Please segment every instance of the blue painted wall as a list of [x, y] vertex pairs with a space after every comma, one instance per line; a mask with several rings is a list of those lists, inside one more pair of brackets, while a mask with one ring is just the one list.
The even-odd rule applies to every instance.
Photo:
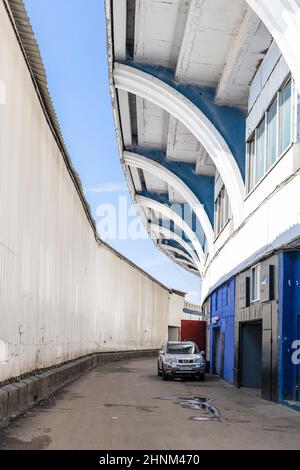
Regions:
[[[210, 299], [211, 305], [211, 315], [210, 338], [210, 359], [211, 367], [213, 367], [213, 351], [215, 346], [214, 343], [214, 329], [219, 327], [221, 332], [220, 337], [220, 345], [219, 349], [220, 353], [220, 359], [221, 361], [222, 349], [222, 334], [224, 339], [224, 367], [222, 376], [228, 382], [233, 383], [234, 378], [233, 374], [234, 364], [234, 326], [235, 304], [235, 279], [231, 278], [230, 280], [219, 288], [212, 294]], [[213, 325], [212, 320], [215, 317], [219, 317], [219, 321]]]
[[300, 340], [300, 331], [297, 330], [300, 323], [300, 252], [287, 252], [280, 255], [279, 272], [279, 361], [278, 365], [279, 371], [279, 400], [300, 400], [300, 394], [296, 392], [297, 370], [300, 366], [297, 366], [292, 363], [292, 355], [294, 351], [291, 344], [296, 340]]

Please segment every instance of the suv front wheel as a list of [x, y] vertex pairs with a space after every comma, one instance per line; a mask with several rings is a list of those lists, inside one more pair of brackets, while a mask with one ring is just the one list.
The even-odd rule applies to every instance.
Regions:
[[166, 381], [167, 379], [168, 381], [168, 377], [166, 373], [165, 372], [163, 365], [162, 366], [161, 374], [162, 376], [162, 380]]

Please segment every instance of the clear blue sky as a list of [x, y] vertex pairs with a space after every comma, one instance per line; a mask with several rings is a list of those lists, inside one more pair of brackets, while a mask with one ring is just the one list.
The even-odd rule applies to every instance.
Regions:
[[[61, 126], [64, 138], [75, 167], [79, 174], [95, 219], [98, 223], [97, 212], [98, 205], [105, 203], [112, 204], [118, 209], [118, 199], [120, 195], [124, 196], [128, 195], [116, 144], [108, 83], [104, 5], [104, 0], [25, 0], [25, 5], [38, 41], [47, 73], [49, 88]], [[180, 268], [163, 255], [158, 250], [150, 239], [136, 241], [115, 239], [108, 241], [112, 246], [166, 285], [189, 293], [188, 298], [195, 303], [199, 301], [199, 279]]]

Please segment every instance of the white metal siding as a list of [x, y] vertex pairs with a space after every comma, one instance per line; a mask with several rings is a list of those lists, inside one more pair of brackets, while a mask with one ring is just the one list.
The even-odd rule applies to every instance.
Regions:
[[117, 255], [107, 246], [99, 246], [53, 135], [47, 123], [26, 64], [14, 32], [2, 2], [0, 2], [0, 62], [1, 78], [6, 84], [6, 105], [0, 105], [0, 337], [1, 351], [7, 351], [0, 356], [0, 381], [17, 376], [29, 371], [50, 366], [96, 351], [158, 348], [168, 337], [168, 290]]
[[258, 70], [250, 86], [249, 92], [248, 109], [249, 113], [257, 99], [266, 83], [279, 60], [282, 54], [275, 41], [273, 41]]
[[174, 293], [170, 295], [169, 302], [169, 327], [180, 327], [181, 325], [181, 320], [183, 315], [184, 303], [184, 297], [180, 295]]
[[280, 87], [290, 72], [285, 60], [282, 55], [278, 62], [273, 71], [266, 82], [259, 95], [247, 118], [246, 123], [246, 139], [248, 140], [252, 133], [260, 122], [271, 103], [277, 92]]

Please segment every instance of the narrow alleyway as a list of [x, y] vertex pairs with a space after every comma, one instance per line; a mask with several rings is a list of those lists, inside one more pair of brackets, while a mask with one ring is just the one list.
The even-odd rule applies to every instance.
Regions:
[[13, 421], [9, 427], [0, 431], [0, 449], [141, 449], [145, 450], [166, 449], [300, 449], [300, 414], [287, 408], [262, 400], [254, 390], [238, 389], [212, 376], [208, 376], [206, 382], [202, 383], [191, 381], [163, 381], [156, 376], [156, 359], [147, 359], [108, 364], [86, 374], [50, 399], [41, 403], [22, 417]]

